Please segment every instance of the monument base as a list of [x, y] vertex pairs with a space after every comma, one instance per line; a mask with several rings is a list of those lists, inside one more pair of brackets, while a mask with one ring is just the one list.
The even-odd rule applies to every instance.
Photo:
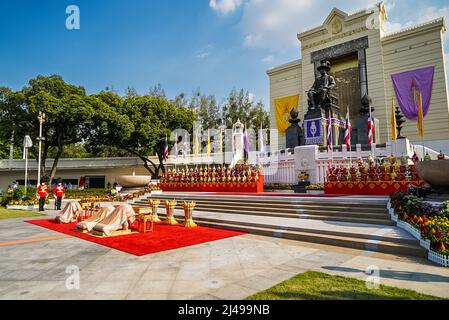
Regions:
[[297, 193], [307, 193], [306, 187], [310, 186], [312, 184], [308, 181], [301, 181], [296, 185], [294, 187], [294, 192]]

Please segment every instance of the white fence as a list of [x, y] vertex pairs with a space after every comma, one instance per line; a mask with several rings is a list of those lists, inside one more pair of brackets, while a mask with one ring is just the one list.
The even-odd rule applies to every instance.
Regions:
[[280, 152], [276, 152], [269, 156], [260, 159], [264, 169], [265, 182], [272, 184], [296, 184], [298, 180], [298, 176], [301, 171], [309, 172], [311, 183], [325, 183], [328, 168], [331, 163], [337, 166], [341, 165], [346, 166], [351, 162], [361, 158], [365, 160], [371, 155], [374, 157], [388, 157], [392, 154], [397, 157], [401, 157], [407, 155], [410, 157], [413, 155], [414, 149], [407, 139], [378, 145], [374, 144], [371, 147], [359, 145], [353, 146], [351, 151], [347, 150], [345, 145], [334, 148], [333, 152], [321, 149], [316, 146], [312, 146], [298, 147], [293, 150], [285, 150]]
[[[412, 157], [415, 151], [421, 159], [422, 147], [412, 145], [407, 138], [383, 144], [375, 144], [368, 146], [357, 145], [353, 146], [351, 151], [347, 150], [346, 145], [334, 147], [334, 151], [330, 152], [317, 146], [302, 146], [287, 150], [277, 151], [260, 155], [256, 152], [250, 152], [249, 163], [259, 163], [263, 166], [264, 174], [264, 180], [266, 184], [296, 184], [298, 180], [298, 176], [301, 171], [305, 171], [309, 174], [311, 183], [324, 183], [327, 175], [327, 170], [330, 164], [338, 166], [342, 165], [344, 166], [361, 158], [365, 161], [371, 154], [374, 158], [379, 157], [386, 158], [393, 154], [397, 157], [407, 156]], [[229, 153], [205, 155], [189, 155], [185, 157], [180, 156], [176, 158], [171, 156], [167, 163], [170, 165], [180, 166], [187, 165], [209, 165], [228, 164], [231, 162], [233, 154]], [[426, 148], [424, 152], [429, 152], [432, 158], [436, 158], [437, 153], [430, 149]]]

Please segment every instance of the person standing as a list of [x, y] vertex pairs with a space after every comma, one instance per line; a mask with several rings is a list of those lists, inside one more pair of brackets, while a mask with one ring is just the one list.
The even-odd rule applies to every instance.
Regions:
[[49, 192], [49, 189], [45, 181], [41, 181], [41, 183], [38, 188], [37, 191], [37, 192], [39, 196], [39, 211], [44, 211], [45, 202]]
[[61, 181], [59, 181], [57, 185], [54, 187], [52, 191], [55, 197], [56, 197], [56, 201], [55, 206], [56, 206], [56, 210], [61, 210], [61, 204], [65, 193], [65, 189]]

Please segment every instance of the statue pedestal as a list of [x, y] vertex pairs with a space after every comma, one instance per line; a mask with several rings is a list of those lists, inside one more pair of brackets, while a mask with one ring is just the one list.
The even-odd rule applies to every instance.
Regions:
[[[354, 144], [369, 144], [368, 137], [368, 120], [369, 116], [367, 115], [359, 115], [356, 120], [356, 133], [356, 139], [358, 139], [352, 143]], [[375, 129], [374, 141], [375, 143], [379, 143], [380, 139], [380, 133], [379, 120], [376, 118], [374, 118], [374, 123], [376, 130]]]
[[297, 193], [307, 193], [306, 188], [306, 187], [311, 185], [312, 184], [308, 181], [301, 181], [296, 185], [294, 187], [294, 192]]
[[323, 115], [322, 110], [318, 109], [311, 111], [309, 110], [305, 116], [304, 121], [304, 145], [324, 145], [324, 132], [322, 124]]

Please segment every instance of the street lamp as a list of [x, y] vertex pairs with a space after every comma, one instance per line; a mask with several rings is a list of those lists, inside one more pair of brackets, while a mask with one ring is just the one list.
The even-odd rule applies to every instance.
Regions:
[[24, 138], [23, 145], [24, 149], [25, 165], [25, 195], [27, 190], [28, 174], [28, 148], [32, 147], [33, 144], [31, 139], [29, 135], [26, 135]]
[[45, 121], [45, 113], [39, 112], [38, 120], [40, 125], [39, 131], [39, 135], [38, 139], [39, 143], [38, 150], [38, 174], [37, 185], [40, 185], [41, 165], [41, 154], [42, 136], [42, 130], [43, 124]]

